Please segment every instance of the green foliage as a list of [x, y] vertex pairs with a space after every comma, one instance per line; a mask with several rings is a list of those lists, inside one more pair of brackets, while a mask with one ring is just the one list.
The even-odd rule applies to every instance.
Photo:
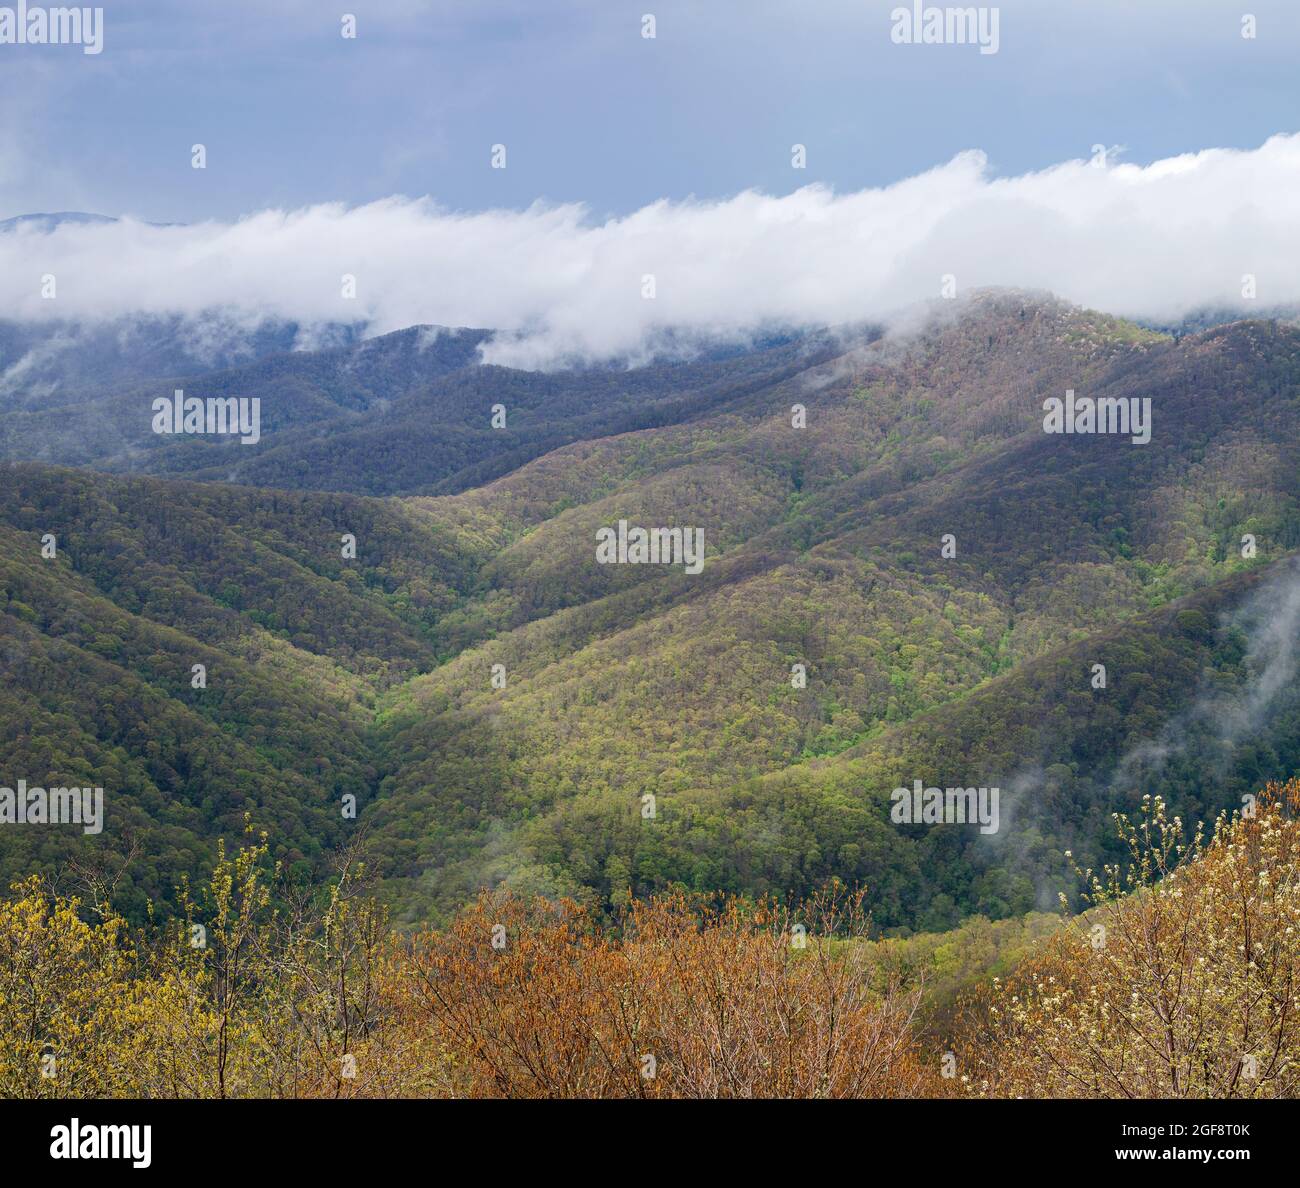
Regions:
[[[1265, 323], [1243, 323], [1176, 342], [1055, 303], [1002, 296], [908, 344], [846, 356], [819, 372], [828, 347], [818, 341], [627, 372], [599, 369], [545, 376], [469, 365], [473, 343], [391, 337], [358, 354], [283, 357], [208, 378], [195, 394], [233, 394], [254, 376], [277, 401], [264, 446], [239, 455], [208, 441], [147, 447], [146, 467], [210, 478], [417, 495], [403, 500], [9, 466], [0, 493], [0, 646], [3, 779], [87, 781], [105, 786], [109, 825], [102, 840], [51, 827], [0, 831], [0, 874], [57, 873], [73, 861], [125, 867], [117, 895], [131, 919], [207, 862], [249, 812], [286, 872], [310, 882], [329, 853], [359, 832], [401, 922], [444, 918], [487, 885], [575, 898], [612, 914], [627, 899], [677, 887], [801, 898], [834, 878], [867, 885], [876, 926], [896, 935], [949, 930], [973, 914], [997, 921], [1051, 905], [1066, 879], [1059, 851], [1106, 860], [1108, 813], [1158, 792], [1187, 818], [1208, 817], [1263, 782], [1300, 768], [1300, 712], [1288, 693], [1230, 739], [1196, 705], [1241, 693], [1259, 673], [1236, 615], [1278, 561], [1300, 545], [1296, 458], [1300, 335]], [[1153, 399], [1152, 443], [1042, 434], [1041, 400], [1065, 389]], [[1001, 788], [1003, 829], [992, 839], [960, 826], [898, 827], [888, 819], [890, 790], [913, 782]], [[706, 569], [595, 564], [595, 530], [619, 519], [704, 529]], [[1153, 742], [1166, 751], [1159, 765], [1122, 761]], [[485, 428], [491, 404], [510, 409], [508, 432]], [[22, 452], [38, 425], [11, 426], [10, 451]], [[58, 560], [38, 556], [44, 532], [58, 535]], [[808, 428], [791, 429], [792, 403], [808, 405]], [[357, 535], [357, 560], [340, 557], [341, 534]], [[196, 663], [210, 672], [206, 691], [189, 684]], [[1105, 691], [1089, 684], [1096, 663], [1109, 671]], [[339, 812], [348, 794], [361, 806], [356, 822]], [[939, 555], [946, 533], [957, 537], [956, 558]], [[1241, 556], [1242, 534], [1256, 536], [1257, 556]]]

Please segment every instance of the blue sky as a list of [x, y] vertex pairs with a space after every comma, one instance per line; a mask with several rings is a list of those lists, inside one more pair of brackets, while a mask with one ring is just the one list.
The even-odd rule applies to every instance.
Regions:
[[[841, 191], [884, 185], [943, 163], [963, 149], [983, 149], [994, 174], [1017, 174], [1087, 155], [1095, 142], [1125, 146], [1125, 160], [1142, 162], [1214, 146], [1253, 148], [1275, 133], [1300, 129], [1300, 5], [1291, 0], [1008, 0], [1000, 5], [1000, 52], [984, 56], [971, 46], [898, 46], [890, 40], [892, 2], [821, 0], [505, 0], [176, 3], [110, 2], [103, 54], [90, 58], [74, 47], [0, 46], [0, 217], [34, 210], [85, 209], [163, 221], [227, 219], [266, 208], [426, 195], [454, 211], [525, 207], [535, 200], [586, 203], [595, 217], [626, 213], [658, 198], [723, 198], [751, 186], [778, 195], [819, 180]], [[790, 145], [807, 145], [808, 170], [790, 169]], [[190, 168], [190, 145], [207, 145], [208, 169]], [[357, 40], [340, 37], [342, 12], [357, 16]], [[492, 144], [507, 145], [507, 169], [490, 169]], [[1240, 36], [1242, 12], [1257, 16], [1258, 38]], [[639, 35], [646, 11], [657, 17], [655, 40]]]

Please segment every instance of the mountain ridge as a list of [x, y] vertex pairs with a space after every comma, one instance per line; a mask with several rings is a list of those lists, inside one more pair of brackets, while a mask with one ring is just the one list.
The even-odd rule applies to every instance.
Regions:
[[[275, 821], [281, 857], [304, 878], [359, 830], [385, 895], [408, 924], [444, 917], [485, 885], [571, 895], [602, 908], [673, 886], [798, 897], [833, 877], [867, 883], [882, 927], [946, 929], [973, 911], [999, 918], [1044, 906], [1063, 848], [1104, 860], [1104, 815], [1134, 791], [1113, 781], [1116, 757], [1172, 728], [1203, 687], [1251, 690], [1257, 629], [1242, 618], [1266, 566], [1300, 550], [1296, 484], [1300, 335], [1267, 322], [1243, 322], [1175, 340], [1063, 303], [1001, 293], [940, 315], [912, 336], [813, 341], [632, 376], [615, 414], [652, 423], [606, 434], [610, 420], [565, 423], [566, 412], [620, 376], [604, 371], [536, 380], [533, 456], [507, 472], [444, 494], [384, 498], [7, 464], [0, 528], [6, 551], [4, 616], [12, 664], [68, 663], [101, 681], [118, 668], [131, 728], [82, 709], [93, 730], [53, 749], [49, 714], [78, 697], [65, 681], [43, 708], [14, 691], [11, 713], [32, 726], [6, 762], [36, 769], [63, 754], [66, 770], [116, 783], [133, 836], [174, 841], [123, 893], [136, 909], [233, 831], [244, 810]], [[1005, 783], [1008, 832], [991, 845], [943, 828], [924, 835], [888, 822], [888, 790], [912, 779]], [[1150, 773], [1147, 782], [1206, 812], [1299, 758], [1300, 723], [1286, 698], [1224, 760], [1218, 783], [1186, 778], [1183, 764]], [[1090, 395], [1152, 399], [1152, 444], [1044, 435], [1042, 401], [1070, 386]], [[704, 571], [595, 563], [595, 529], [619, 521], [700, 526], [707, 550]], [[85, 846], [64, 836], [0, 854], [0, 871], [65, 861]], [[233, 729], [265, 740], [232, 768], [209, 753]], [[50, 575], [70, 563], [77, 615], [54, 614]], [[186, 690], [187, 650], [213, 672], [206, 701]], [[1090, 649], [1103, 658], [1115, 681], [1110, 699], [1088, 689]], [[141, 768], [128, 764], [156, 720], [168, 744]], [[530, 383], [523, 374], [470, 365], [485, 382]], [[44, 532], [61, 541], [55, 570], [38, 556]], [[400, 362], [416, 331], [378, 348]], [[652, 825], [638, 814], [647, 793], [660, 807]], [[1244, 532], [1257, 537], [1257, 557], [1237, 555]], [[343, 795], [356, 797], [355, 825], [339, 812]], [[356, 536], [356, 560], [340, 555], [345, 533]], [[225, 669], [248, 694], [216, 684]]]

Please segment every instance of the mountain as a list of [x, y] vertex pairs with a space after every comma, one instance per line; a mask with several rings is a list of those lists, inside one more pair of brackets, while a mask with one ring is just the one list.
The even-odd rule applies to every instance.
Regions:
[[90, 225], [109, 224], [117, 222], [116, 218], [95, 213], [68, 211], [51, 213], [29, 213], [0, 220], [0, 233], [17, 230], [46, 234], [64, 225]]
[[[832, 876], [866, 881], [882, 924], [947, 926], [966, 910], [1001, 915], [1051, 901], [1067, 845], [1085, 853], [1108, 813], [1137, 790], [1111, 787], [1114, 763], [1188, 705], [1200, 687], [1245, 687], [1249, 642], [1230, 616], [1248, 601], [1258, 566], [1295, 548], [1297, 334], [1251, 322], [1178, 344], [1057, 305], [993, 301], [894, 356], [885, 344], [766, 391], [726, 419], [565, 449], [479, 491], [449, 500], [414, 501], [440, 523], [496, 532], [484, 590], [443, 626], [458, 653], [454, 662], [391, 693], [385, 729], [395, 768], [374, 811], [382, 835], [398, 838], [406, 892], [429, 909], [503, 875], [529, 885], [614, 896], [624, 878], [639, 892], [669, 883], [803, 893]], [[1015, 803], [1051, 796], [1050, 811], [1017, 814], [993, 846], [955, 830], [899, 831], [888, 822], [889, 792], [918, 778], [927, 784], [1000, 784]], [[1054, 438], [1042, 433], [1042, 398], [1070, 387], [1100, 395], [1151, 394], [1157, 431], [1148, 447], [1104, 438]], [[596, 566], [592, 546], [598, 526], [621, 520], [702, 525], [712, 556], [699, 579], [663, 567]], [[1243, 771], [1217, 785], [1218, 763], [1173, 801], [1232, 799], [1256, 773], [1280, 773], [1297, 758], [1292, 739], [1274, 753], [1251, 738]], [[811, 411], [807, 430], [790, 429], [789, 406], [802, 397]], [[1089, 688], [1092, 663], [1107, 663], [1111, 681], [1105, 693]], [[649, 828], [638, 814], [643, 794], [655, 794], [659, 816]], [[1257, 537], [1257, 557], [1244, 561], [1237, 544], [1246, 531]], [[487, 684], [492, 662], [511, 674], [505, 691]], [[808, 689], [790, 687], [795, 663], [808, 666]], [[945, 532], [956, 537], [957, 557], [940, 555]]]
[[[32, 453], [81, 460], [99, 458], [105, 446], [97, 441], [98, 433], [107, 432], [110, 443], [118, 432], [114, 410], [98, 411], [104, 390], [119, 384], [132, 392], [147, 383], [153, 392], [170, 392], [169, 377], [199, 375], [243, 365], [268, 356], [292, 351], [306, 331], [295, 323], [263, 322], [250, 326], [216, 316], [199, 321], [177, 317], [129, 317], [107, 322], [84, 323], [68, 321], [33, 323], [0, 320], [0, 407], [19, 424], [36, 426], [21, 439]], [[333, 326], [311, 330], [311, 341], [349, 342], [359, 337], [353, 327]], [[78, 442], [81, 433], [89, 433], [92, 444]]]
[[[994, 292], [935, 312], [912, 333], [816, 335], [686, 364], [534, 374], [478, 364], [479, 333], [404, 332], [352, 348], [282, 355], [194, 381], [196, 393], [266, 394], [266, 449], [189, 442], [140, 445], [131, 462], [167, 477], [11, 462], [0, 498], [5, 682], [4, 778], [102, 782], [110, 824], [96, 841], [52, 828], [0, 832], [0, 874], [47, 870], [137, 850], [117, 893], [133, 915], [250, 818], [303, 881], [347, 838], [364, 845], [385, 896], [408, 923], [444, 918], [486, 885], [573, 895], [599, 911], [670, 886], [800, 896], [833, 878], [865, 883], [876, 924], [891, 931], [948, 929], [973, 912], [1000, 919], [1049, 905], [1065, 880], [1064, 848], [1086, 863], [1110, 857], [1109, 814], [1156, 790], [1189, 816], [1219, 809], [1300, 763], [1290, 626], [1295, 626], [1300, 332], [1270, 321], [1244, 321], [1176, 339], [1041, 296]], [[999, 831], [893, 824], [890, 793], [919, 779], [926, 786], [996, 786], [1002, 795]], [[598, 564], [597, 531], [620, 522], [703, 530], [705, 566]], [[1151, 438], [1044, 433], [1043, 401], [1070, 391], [1091, 398], [1150, 400]], [[126, 471], [126, 409], [147, 406], [147, 386], [98, 394], [84, 406], [120, 429], [58, 442]], [[42, 409], [6, 418], [9, 457], [34, 457], [59, 418]], [[489, 428], [491, 404], [506, 404], [508, 430]], [[207, 689], [190, 687], [194, 663], [207, 665]], [[55, 560], [39, 555], [45, 533], [60, 541]]]
[[[109, 478], [83, 472], [22, 465], [5, 467], [0, 505], [4, 615], [0, 624], [5, 780], [90, 782], [105, 787], [112, 850], [138, 849], [120, 889], [124, 905], [137, 914], [170, 895], [180, 875], [212, 859], [214, 838], [239, 835], [245, 811], [276, 835], [278, 856], [305, 871], [342, 838], [341, 797], [370, 798], [377, 778], [369, 746], [375, 691], [436, 664], [429, 627], [468, 588], [468, 560], [401, 506], [351, 498]], [[84, 861], [111, 861], [99, 840], [53, 828], [0, 830], [3, 872], [58, 868], [80, 852]], [[345, 531], [364, 541], [360, 564], [344, 563], [339, 541]], [[39, 541], [49, 533], [58, 544], [55, 557], [42, 559]], [[194, 665], [205, 668], [204, 687], [194, 688]]]
[[[87, 342], [87, 353], [105, 381], [89, 396], [74, 382], [71, 399], [29, 382], [31, 368], [17, 363], [9, 371], [27, 384], [24, 410], [20, 396], [0, 431], [0, 457], [150, 473], [278, 487], [335, 490], [377, 495], [431, 493], [474, 486], [568, 442], [676, 422], [716, 408], [830, 355], [825, 337], [785, 339], [744, 354], [715, 353], [687, 363], [665, 362], [637, 369], [592, 367], [555, 373], [533, 373], [478, 363], [489, 331], [423, 326], [313, 352], [284, 350], [297, 327], [261, 327], [255, 340], [231, 339], [255, 360], [186, 376], [139, 381], [138, 372], [163, 376], [162, 366], [196, 350], [186, 337], [200, 333], [187, 322], [153, 328], [140, 339], [118, 333], [113, 342], [152, 342], [149, 359], [127, 350], [115, 366]], [[199, 400], [251, 397], [260, 399], [261, 441], [159, 435], [153, 432], [153, 401], [179, 389]], [[493, 426], [496, 408], [504, 408], [505, 424]], [[346, 329], [333, 326], [328, 335], [347, 338]], [[116, 382], [123, 370], [133, 378]]]
[[[54, 427], [62, 415], [77, 421], [82, 403], [94, 404], [115, 386], [134, 388], [149, 381], [162, 391], [168, 378], [194, 376], [243, 366], [273, 354], [353, 344], [361, 340], [360, 326], [339, 323], [307, 327], [282, 319], [238, 316], [216, 308], [198, 317], [132, 314], [105, 320], [79, 321], [60, 317], [34, 320], [0, 319], [0, 408], [9, 413], [21, 410], [57, 410], [45, 423]], [[0, 221], [0, 235], [45, 236], [67, 228], [107, 226], [122, 220], [92, 212], [23, 213]], [[44, 455], [62, 460], [54, 438], [37, 442]], [[81, 419], [77, 425], [83, 430], [89, 422]], [[99, 429], [110, 418], [99, 417]]]

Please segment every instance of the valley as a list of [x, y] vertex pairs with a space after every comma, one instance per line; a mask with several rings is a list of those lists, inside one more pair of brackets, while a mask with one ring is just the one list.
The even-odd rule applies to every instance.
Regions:
[[[821, 337], [715, 361], [638, 372], [506, 376], [461, 361], [457, 390], [466, 435], [517, 434], [459, 471], [417, 448], [402, 463], [418, 490], [450, 484], [447, 494], [371, 495], [113, 474], [10, 461], [0, 503], [8, 738], [4, 770], [105, 786], [107, 823], [95, 862], [122, 865], [121, 907], [137, 914], [251, 822], [269, 829], [275, 856], [310, 883], [341, 846], [362, 845], [386, 899], [407, 927], [443, 920], [487, 886], [574, 897], [597, 912], [674, 887], [799, 899], [834, 879], [866, 886], [876, 923], [888, 933], [953, 928], [971, 913], [997, 919], [1052, 907], [1066, 881], [1065, 848], [1094, 862], [1109, 858], [1105, 820], [1154, 789], [1185, 813], [1209, 816], [1296, 762], [1300, 736], [1287, 680], [1278, 681], [1247, 730], [1224, 746], [1196, 707], [1208, 698], [1247, 705], [1273, 658], [1252, 617], [1252, 600], [1285, 597], [1300, 529], [1295, 508], [1300, 334], [1274, 323], [1237, 322], [1175, 340], [1042, 297], [989, 293], [908, 336]], [[291, 477], [302, 459], [312, 483], [387, 485], [383, 438], [404, 452], [410, 424], [436, 425], [425, 399], [372, 421], [358, 462], [338, 470], [306, 461], [332, 436], [269, 428], [260, 444]], [[890, 793], [919, 779], [927, 786], [1000, 786], [1003, 824], [993, 837], [890, 823]], [[1044, 434], [1042, 402], [1069, 389], [1153, 403], [1155, 432], [1140, 449], [1125, 436]], [[692, 525], [707, 544], [703, 567], [599, 564], [598, 532], [619, 523]], [[85, 842], [49, 831], [30, 839], [0, 833], [0, 867], [7, 874], [86, 861]], [[407, 335], [357, 348], [377, 376], [425, 366]], [[1186, 746], [1141, 775], [1123, 761], [1189, 715]], [[242, 378], [237, 390], [261, 394], [267, 427], [284, 426], [295, 397]], [[314, 370], [309, 358], [251, 365], [255, 375]], [[487, 429], [493, 403], [505, 403], [511, 431]], [[590, 407], [580, 423], [565, 420], [568, 391]], [[43, 533], [60, 540], [57, 561], [39, 557]], [[606, 406], [590, 399], [593, 384], [621, 393]], [[207, 665], [207, 688], [189, 687], [195, 663]]]

